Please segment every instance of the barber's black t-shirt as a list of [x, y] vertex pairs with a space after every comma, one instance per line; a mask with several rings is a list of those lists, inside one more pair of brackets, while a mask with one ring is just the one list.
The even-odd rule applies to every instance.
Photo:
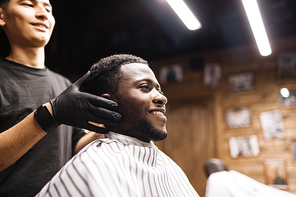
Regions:
[[[51, 131], [14, 164], [0, 173], [0, 197], [8, 196], [11, 197], [15, 196], [19, 197], [32, 196], [36, 195], [42, 188], [71, 157], [73, 150], [77, 142], [84, 134], [82, 130], [62, 125]], [[69, 80], [62, 76], [47, 69], [38, 69], [32, 68], [1, 58], [0, 59], [0, 133], [10, 128], [19, 122], [34, 110], [41, 105], [56, 97], [71, 84]]]

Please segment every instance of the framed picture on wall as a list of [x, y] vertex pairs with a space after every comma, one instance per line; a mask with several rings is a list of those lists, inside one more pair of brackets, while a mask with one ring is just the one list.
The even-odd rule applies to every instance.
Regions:
[[267, 185], [278, 188], [279, 189], [288, 189], [287, 176], [286, 163], [285, 159], [265, 159], [263, 165], [264, 165], [265, 181]]
[[251, 112], [249, 107], [233, 107], [235, 108], [230, 108], [226, 109], [226, 114], [225, 112], [227, 126], [230, 128], [248, 127], [251, 125]]
[[295, 166], [296, 164], [296, 142], [292, 142], [294, 143], [291, 143], [291, 147], [292, 161]]
[[296, 107], [296, 85], [289, 85], [285, 86], [277, 87], [275, 92], [276, 94], [277, 102], [280, 108], [281, 107]]
[[256, 135], [249, 135], [245, 136], [231, 137], [229, 140], [230, 154], [232, 158], [245, 157], [251, 157], [258, 156], [260, 152], [259, 149], [258, 139]]
[[278, 75], [281, 77], [295, 77], [296, 75], [296, 52], [294, 51], [292, 52], [285, 52], [280, 54], [279, 56], [278, 71]]
[[205, 65], [204, 72], [204, 85], [208, 88], [212, 89], [220, 87], [221, 81], [221, 65], [217, 63], [209, 63]]
[[281, 110], [273, 110], [271, 111], [261, 112], [260, 115], [260, 119], [261, 125], [265, 139], [272, 139], [281, 138], [285, 138], [285, 130], [281, 112], [279, 111]]
[[175, 65], [163, 66], [160, 69], [160, 83], [164, 84], [172, 82], [178, 82], [182, 81], [183, 77], [183, 70], [181, 65], [179, 64], [173, 64]]
[[254, 75], [252, 72], [246, 72], [242, 73], [232, 74], [228, 76], [229, 90], [232, 93], [236, 93], [253, 91], [255, 87], [254, 86], [255, 82]]

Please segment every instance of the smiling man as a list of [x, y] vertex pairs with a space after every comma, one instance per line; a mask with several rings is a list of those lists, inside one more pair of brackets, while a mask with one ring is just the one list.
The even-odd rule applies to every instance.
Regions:
[[119, 107], [118, 111], [122, 116], [122, 120], [120, 126], [116, 127], [105, 126], [110, 131], [105, 138], [97, 140], [90, 144], [82, 150], [59, 171], [55, 176], [41, 191], [37, 196], [129, 196], [172, 196], [181, 197], [198, 196], [188, 179], [180, 167], [154, 145], [153, 141], [163, 140], [167, 137], [165, 110], [167, 99], [162, 92], [159, 84], [153, 72], [149, 67], [146, 61], [136, 56], [122, 54], [108, 57], [101, 60], [92, 66], [90, 75], [86, 84], [84, 91], [98, 95], [117, 102]]

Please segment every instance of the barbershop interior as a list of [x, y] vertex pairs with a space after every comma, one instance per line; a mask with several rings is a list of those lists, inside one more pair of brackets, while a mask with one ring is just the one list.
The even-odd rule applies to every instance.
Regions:
[[155, 143], [159, 148], [176, 162], [184, 171], [193, 187], [201, 197], [205, 197], [208, 177], [207, 170], [209, 162], [215, 159], [223, 161], [229, 171], [236, 171], [263, 185], [296, 195], [296, 0], [180, 0], [178, 5], [176, 0], [113, 0], [105, 1], [95, 0], [81, 1], [73, 0], [71, 1], [51, 1], [56, 24], [52, 37], [46, 48], [46, 64], [50, 69], [67, 77], [73, 82], [82, 76], [98, 59], [114, 54], [124, 53], [137, 55], [148, 61], [158, 80], [165, 95], [168, 99], [166, 115], [168, 135], [166, 139]]

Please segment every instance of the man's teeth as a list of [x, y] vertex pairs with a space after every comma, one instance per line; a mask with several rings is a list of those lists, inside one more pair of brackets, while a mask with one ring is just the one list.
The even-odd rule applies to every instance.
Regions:
[[155, 114], [164, 114], [162, 112], [158, 111], [153, 111], [150, 113]]
[[36, 26], [44, 28], [46, 28], [46, 26], [42, 25], [34, 25]]

